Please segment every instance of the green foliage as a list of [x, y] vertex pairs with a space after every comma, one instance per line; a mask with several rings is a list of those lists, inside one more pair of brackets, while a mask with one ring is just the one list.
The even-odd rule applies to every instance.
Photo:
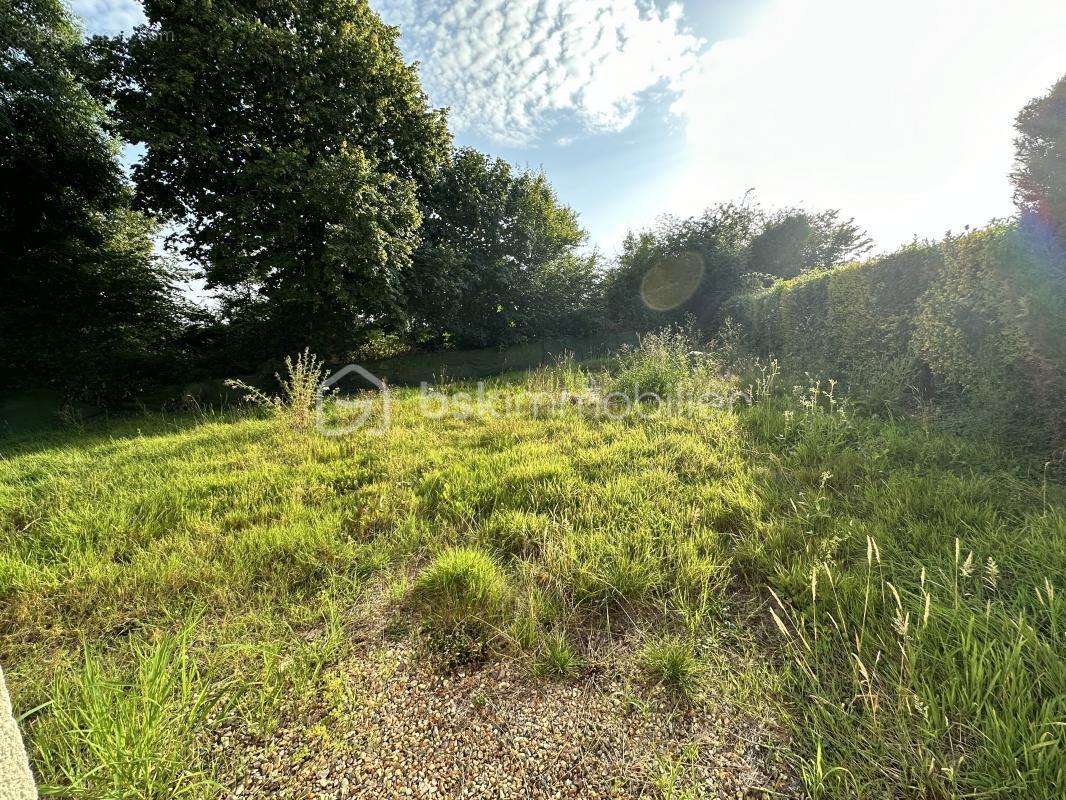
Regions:
[[606, 311], [611, 324], [630, 330], [656, 329], [691, 318], [705, 329], [713, 329], [721, 323], [723, 308], [734, 294], [758, 289], [777, 278], [825, 269], [868, 251], [872, 242], [852, 219], [842, 220], [840, 211], [811, 212], [800, 209], [784, 209], [770, 214], [746, 197], [742, 203], [725, 203], [709, 209], [701, 216], [686, 219], [666, 218], [657, 228], [627, 236], [617, 266], [605, 276]]
[[275, 378], [281, 390], [281, 395], [272, 396], [238, 379], [226, 380], [227, 386], [244, 392], [246, 402], [267, 410], [289, 427], [296, 430], [307, 430], [315, 424], [317, 408], [323, 399], [322, 383], [329, 374], [322, 362], [306, 348], [294, 359], [290, 356], [285, 357], [285, 376], [275, 372]]
[[[804, 773], [812, 795], [820, 788], [834, 795], [884, 796], [890, 790], [883, 776], [873, 777], [850, 764], [863, 760], [896, 766], [902, 783], [923, 786], [932, 796], [958, 796], [967, 792], [1047, 796], [1066, 779], [1060, 741], [1051, 733], [1066, 712], [1061, 652], [1065, 609], [1050, 582], [1036, 588], [1032, 602], [1012, 603], [995, 558], [962, 549], [955, 539], [953, 559], [930, 553], [936, 570], [923, 569], [904, 585], [886, 576], [878, 543], [868, 540], [866, 563], [847, 577], [827, 566], [813, 566], [808, 583], [808, 608], [801, 614], [779, 602], [774, 617], [787, 642], [799, 678], [810, 687], [814, 701], [803, 704], [803, 722], [821, 733], [814, 767]], [[939, 748], [938, 741], [985, 741], [991, 746], [969, 754], [964, 746]], [[837, 765], [826, 771], [826, 759]]]
[[130, 193], [123, 180], [106, 114], [86, 83], [80, 34], [59, 0], [18, 0], [0, 6], [0, 261], [5, 265], [0, 285], [0, 386], [49, 386], [90, 399], [108, 400], [137, 394], [144, 384], [168, 370], [167, 362], [180, 315], [171, 290], [176, 275], [153, 252], [154, 223], [130, 209]]
[[746, 268], [746, 249], [757, 229], [760, 214], [756, 208], [743, 204], [726, 203], [707, 210], [702, 216], [685, 219], [667, 218], [654, 230], [627, 234], [617, 266], [605, 276], [605, 304], [608, 321], [624, 330], [657, 329], [692, 317], [705, 327], [716, 323], [721, 306], [737, 291]]
[[1060, 322], [1066, 312], [1066, 282], [1063, 263], [1051, 251], [1028, 239], [1019, 226], [995, 225], [986, 230], [946, 240], [941, 246], [913, 244], [891, 255], [777, 283], [770, 288], [738, 297], [732, 307], [758, 352], [775, 354], [793, 375], [804, 372], [840, 379], [856, 401], [878, 409], [934, 399], [960, 424], [1046, 449], [1062, 441], [1065, 334]]
[[943, 401], [957, 407], [970, 422], [1015, 441], [1035, 442], [1043, 446], [1066, 443], [1066, 301], [1066, 258], [1029, 240], [1023, 227], [998, 225], [973, 234], [943, 242], [944, 266], [935, 283], [920, 297], [913, 342], [916, 351], [929, 366]]
[[715, 353], [707, 349], [692, 329], [677, 326], [641, 336], [636, 347], [623, 346], [602, 380], [602, 391], [608, 398], [614, 396], [627, 401], [635, 401], [643, 395], [655, 395], [648, 400], [689, 400], [709, 396], [713, 389], [724, 390], [728, 388], [720, 378], [720, 366]]
[[560, 203], [543, 173], [515, 170], [506, 162], [467, 148], [459, 149], [428, 190], [423, 206], [422, 243], [417, 252], [409, 292], [416, 334], [434, 343], [453, 343], [466, 347], [511, 344], [538, 337], [588, 332], [596, 287], [596, 258], [578, 255], [575, 250], [586, 238], [573, 211]]
[[[774, 355], [793, 370], [832, 376], [864, 392], [873, 391], [891, 360], [909, 355], [918, 298], [938, 272], [943, 259], [937, 246], [914, 244], [895, 253], [860, 264], [850, 264], [831, 271], [821, 271], [777, 283], [767, 289], [737, 297], [731, 308], [757, 352]], [[906, 387], [894, 386], [882, 390], [901, 392]]]
[[825, 269], [857, 258], [871, 248], [872, 241], [853, 219], [840, 220], [841, 212], [836, 210], [814, 213], [798, 209], [784, 209], [768, 216], [763, 223], [762, 228], [752, 240], [747, 253], [747, 272], [788, 279], [813, 270]]
[[546, 636], [534, 659], [532, 667], [533, 674], [539, 677], [549, 677], [559, 679], [573, 677], [581, 667], [581, 661], [573, 646], [562, 632], [554, 631]]
[[1046, 96], [1032, 100], [1021, 112], [1016, 121], [1016, 165], [1011, 177], [1015, 186], [1015, 198], [1020, 208], [1034, 217], [1039, 227], [1057, 237], [1059, 248], [1066, 248], [1066, 76], [1062, 76]]
[[487, 622], [497, 618], [510, 596], [509, 583], [500, 566], [486, 552], [470, 547], [448, 548], [438, 555], [415, 580], [411, 593], [413, 601], [426, 609], [435, 616], [451, 622]]
[[254, 320], [265, 317], [268, 332], [252, 336], [283, 352], [309, 345], [323, 353], [338, 353], [367, 315], [378, 319], [402, 312], [403, 288], [419, 226], [418, 194], [445, 160], [449, 139], [443, 113], [429, 109], [414, 68], [404, 63], [396, 43], [397, 31], [384, 25], [365, 0], [228, 0], [212, 3], [148, 0], [144, 6], [148, 21], [118, 48], [122, 54], [116, 97], [125, 136], [148, 149], [133, 170], [140, 198], [149, 209], [183, 223], [183, 254], [203, 265], [209, 286], [232, 290], [231, 314]]

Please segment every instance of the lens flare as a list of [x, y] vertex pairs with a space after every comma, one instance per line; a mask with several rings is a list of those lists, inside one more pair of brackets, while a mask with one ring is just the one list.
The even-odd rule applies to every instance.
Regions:
[[640, 292], [642, 300], [648, 308], [657, 311], [667, 311], [677, 308], [692, 297], [699, 285], [704, 273], [704, 261], [698, 253], [687, 251], [677, 255], [664, 256], [647, 271], [642, 280]]

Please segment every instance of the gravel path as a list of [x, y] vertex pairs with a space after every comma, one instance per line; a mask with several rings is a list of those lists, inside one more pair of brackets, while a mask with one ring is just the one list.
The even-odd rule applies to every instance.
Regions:
[[662, 692], [644, 685], [621, 658], [616, 668], [595, 670], [582, 680], [560, 683], [536, 680], [517, 664], [501, 660], [443, 675], [426, 666], [427, 659], [408, 643], [380, 642], [337, 669], [326, 690], [265, 741], [233, 730], [222, 733], [219, 745], [231, 753], [237, 748], [248, 756], [227, 791], [227, 797], [332, 798], [729, 798], [798, 796], [797, 787], [770, 746], [770, 726], [711, 700], [679, 705]]

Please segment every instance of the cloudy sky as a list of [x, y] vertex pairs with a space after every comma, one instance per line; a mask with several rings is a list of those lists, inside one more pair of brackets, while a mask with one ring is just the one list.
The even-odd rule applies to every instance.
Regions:
[[[563, 200], [577, 209], [595, 244], [612, 254], [627, 229], [649, 225], [662, 212], [690, 214], [719, 201], [740, 199], [751, 188], [763, 204], [842, 208], [868, 228], [882, 249], [1011, 213], [1012, 118], [1030, 97], [1044, 93], [1066, 69], [1066, 3], [1061, 0], [616, 0], [370, 0], [386, 21], [401, 27], [404, 54], [420, 62], [423, 84], [435, 104], [449, 107], [455, 138], [524, 166], [544, 167]], [[136, 0], [72, 0], [89, 32], [117, 32], [140, 21]]]

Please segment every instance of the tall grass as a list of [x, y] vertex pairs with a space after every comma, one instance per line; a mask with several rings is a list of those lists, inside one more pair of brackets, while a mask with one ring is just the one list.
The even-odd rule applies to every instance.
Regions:
[[[634, 657], [654, 683], [729, 693], [742, 684], [745, 703], [772, 697], [792, 733], [791, 751], [813, 797], [1056, 797], [1063, 784], [1064, 688], [1062, 575], [1066, 573], [1066, 488], [987, 445], [930, 432], [916, 422], [869, 419], [853, 411], [832, 382], [783, 387], [774, 363], [738, 362], [674, 333], [646, 341], [601, 373], [565, 359], [525, 380], [498, 380], [486, 387], [511, 413], [426, 419], [415, 391], [393, 390], [392, 425], [382, 433], [319, 437], [283, 408], [267, 418], [237, 415], [212, 421], [150, 418], [0, 444], [0, 617], [6, 673], [20, 712], [46, 704], [27, 724], [37, 775], [59, 795], [110, 796], [213, 795], [212, 775], [226, 768], [193, 745], [224, 708], [267, 729], [278, 723], [277, 698], [316, 686], [324, 669], [345, 653], [344, 621], [375, 608], [372, 577], [385, 572], [392, 612], [479, 628], [492, 647], [525, 660], [535, 674], [567, 680], [595, 661], [585, 644], [622, 635], [651, 643]], [[568, 402], [547, 415], [522, 400], [540, 391], [603, 392], [613, 386], [741, 391], [749, 400], [729, 406], [696, 402], [681, 413], [598, 415]], [[761, 668], [726, 681], [705, 641], [728, 633], [757, 655]], [[196, 618], [196, 637], [181, 633]]]
[[653, 396], [660, 399], [676, 399], [695, 400], [725, 386], [721, 376], [722, 366], [716, 355], [692, 328], [674, 327], [643, 335], [635, 347], [624, 347], [609, 370], [605, 372], [601, 380], [603, 394], [609, 398], [639, 399], [643, 396]]
[[1036, 603], [1004, 593], [998, 565], [990, 555], [982, 563], [957, 540], [949, 570], [921, 571], [915, 584], [896, 586], [887, 576], [876, 541], [869, 539], [861, 583], [826, 565], [811, 570], [809, 608], [802, 613], [774, 594], [773, 618], [788, 643], [797, 683], [810, 691], [811, 702], [803, 707], [803, 719], [817, 735], [815, 761], [807, 772], [810, 794], [881, 796], [909, 793], [932, 796], [1006, 795], [1053, 798], [1066, 783], [1061, 730], [1066, 719], [1066, 650], [1062, 638], [1063, 606], [1049, 580], [1032, 589]]
[[129, 798], [146, 799], [212, 795], [217, 784], [192, 755], [207, 722], [224, 716], [236, 699], [237, 687], [225, 679], [208, 683], [189, 652], [189, 628], [151, 644], [140, 640], [131, 643], [127, 667], [118, 668], [91, 646], [85, 647], [82, 666], [71, 679], [64, 674], [56, 678], [47, 717], [33, 733], [38, 772], [49, 781], [40, 787], [41, 793], [90, 798]]

